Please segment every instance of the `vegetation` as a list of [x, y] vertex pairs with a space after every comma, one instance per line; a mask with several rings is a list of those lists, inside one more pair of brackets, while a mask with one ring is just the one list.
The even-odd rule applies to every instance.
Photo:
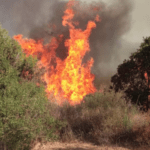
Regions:
[[56, 139], [55, 131], [61, 127], [62, 123], [50, 115], [46, 109], [49, 104], [47, 99], [45, 96], [44, 88], [41, 84], [41, 87], [37, 87], [33, 79], [34, 68], [37, 60], [30, 57], [26, 58], [24, 54], [22, 53], [21, 48], [16, 41], [10, 38], [7, 34], [6, 30], [0, 28], [0, 86], [0, 141], [9, 149], [13, 150], [25, 149], [29, 149], [31, 142], [38, 138], [44, 137], [50, 139]]
[[137, 52], [131, 54], [131, 55], [129, 58], [129, 60], [125, 60], [123, 63], [118, 66], [117, 72], [111, 79], [112, 84], [113, 82], [113, 87], [117, 93], [120, 90], [124, 90], [126, 94], [126, 97], [131, 100], [134, 104], [136, 103], [139, 105], [146, 105], [146, 109], [147, 111], [150, 107], [150, 101], [149, 97], [150, 93], [150, 37], [146, 38], [145, 38], [143, 43], [141, 45]]
[[144, 116], [139, 110], [137, 106], [131, 104], [131, 102], [126, 103], [124, 99], [122, 97], [125, 95], [122, 93], [116, 93], [112, 90], [108, 90], [103, 93], [98, 92], [93, 95], [94, 94], [87, 95], [84, 100], [80, 105], [74, 106], [70, 106], [70, 105], [66, 103], [60, 110], [61, 114], [59, 118], [64, 119], [67, 121], [67, 126], [61, 130], [61, 137], [62, 141], [70, 140], [79, 139], [83, 141], [91, 142], [95, 144], [118, 144], [121, 139], [123, 141], [119, 144], [123, 144], [125, 147], [125, 144], [131, 144], [131, 142], [137, 145], [138, 147], [143, 141], [148, 144], [149, 139], [143, 140], [143, 138], [139, 139], [138, 141], [137, 134], [137, 130], [134, 130], [136, 125], [137, 129], [147, 127], [149, 124], [148, 120], [143, 121], [144, 117]]
[[[7, 31], [0, 27], [0, 145], [0, 149], [23, 150], [28, 150], [32, 148], [37, 140], [42, 143], [51, 140], [69, 141], [74, 139], [90, 142], [97, 144], [114, 144], [119, 143], [128, 144], [135, 143], [138, 147], [140, 143], [149, 144], [149, 132], [146, 130], [149, 126], [148, 114], [143, 114], [139, 109], [137, 105], [132, 104], [130, 100], [126, 101], [124, 98], [126, 94], [132, 101], [137, 98], [136, 93], [141, 91], [143, 98], [147, 96], [144, 92], [147, 88], [147, 83], [143, 75], [144, 71], [147, 71], [147, 67], [143, 69], [145, 57], [141, 60], [141, 65], [139, 66], [138, 58], [142, 58], [138, 54], [144, 53], [144, 57], [146, 49], [143, 46], [141, 51], [133, 54], [129, 61], [126, 61], [118, 67], [118, 72], [112, 79], [115, 91], [107, 88], [102, 92], [97, 92], [94, 94], [87, 95], [81, 105], [71, 106], [66, 102], [62, 107], [48, 101], [44, 88], [44, 84], [40, 81], [39, 76], [43, 72], [36, 67], [37, 58], [27, 57], [22, 53], [21, 48], [16, 41], [12, 39], [7, 35]], [[136, 90], [137, 87], [140, 91]], [[136, 67], [141, 69], [135, 69]], [[147, 132], [147, 135], [143, 134]], [[142, 99], [139, 100], [141, 103]], [[125, 90], [125, 93], [122, 91]]]

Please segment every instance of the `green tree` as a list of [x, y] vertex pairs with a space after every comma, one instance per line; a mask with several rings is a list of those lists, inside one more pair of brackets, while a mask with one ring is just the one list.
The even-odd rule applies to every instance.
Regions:
[[113, 83], [113, 87], [117, 93], [120, 90], [124, 90], [126, 94], [126, 97], [130, 99], [134, 103], [140, 104], [144, 106], [144, 104], [146, 105], [146, 109], [147, 111], [150, 107], [150, 101], [149, 97], [150, 93], [150, 37], [145, 37], [143, 43], [141, 43], [140, 47], [136, 52], [132, 53], [128, 60], [124, 60], [124, 62], [118, 66], [117, 71], [117, 72], [113, 77], [112, 75], [111, 82]]

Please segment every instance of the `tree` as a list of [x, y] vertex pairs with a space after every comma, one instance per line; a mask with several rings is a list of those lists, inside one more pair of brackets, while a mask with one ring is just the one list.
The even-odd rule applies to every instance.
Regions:
[[120, 90], [124, 90], [126, 94], [126, 97], [130, 99], [134, 103], [140, 104], [144, 106], [144, 104], [146, 105], [146, 109], [147, 111], [150, 107], [150, 37], [145, 37], [143, 43], [141, 43], [140, 47], [136, 52], [132, 53], [128, 60], [124, 60], [124, 62], [118, 66], [117, 71], [117, 72], [113, 77], [112, 75], [111, 81], [113, 84], [112, 88], [114, 88], [117, 93]]

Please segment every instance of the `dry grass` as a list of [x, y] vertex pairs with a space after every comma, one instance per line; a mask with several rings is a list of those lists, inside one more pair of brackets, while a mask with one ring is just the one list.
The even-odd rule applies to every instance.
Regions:
[[[150, 140], [150, 131], [149, 127], [150, 123], [150, 115], [147, 113], [140, 112], [137, 106], [130, 104], [132, 103], [127, 103], [122, 99], [123, 93], [116, 94], [112, 91], [106, 91], [103, 93], [95, 93], [94, 95], [90, 95], [86, 96], [84, 100], [85, 102], [75, 106], [70, 106], [67, 102], [61, 107], [54, 103], [50, 103], [46, 108], [50, 115], [59, 120], [65, 122], [64, 127], [58, 130], [57, 134], [59, 137], [59, 142], [60, 142], [57, 146], [56, 143], [51, 144], [51, 146], [47, 143], [45, 146], [45, 150], [49, 148], [50, 149], [52, 145], [56, 148], [61, 149], [84, 149], [83, 145], [76, 147], [69, 146], [65, 147], [62, 143], [68, 143], [78, 141], [75, 145], [79, 145], [80, 142], [87, 143], [91, 143], [98, 146], [98, 149], [102, 149], [107, 148], [111, 150], [112, 146], [110, 145], [116, 145], [119, 147], [131, 149], [138, 149], [143, 145], [148, 145]], [[105, 145], [105, 148], [100, 146]], [[53, 96], [53, 102], [55, 99]], [[38, 149], [41, 150], [43, 149]]]
[[96, 93], [93, 95], [89, 95], [85, 97], [84, 102], [79, 105], [75, 106], [70, 106], [67, 102], [61, 107], [55, 105], [51, 107], [50, 112], [58, 119], [66, 122], [66, 126], [60, 130], [59, 137], [60, 135], [60, 141], [64, 142], [68, 142], [78, 140], [85, 142], [90, 142], [96, 144], [107, 144], [105, 145], [115, 144], [124, 145], [122, 146], [130, 145], [146, 143], [148, 144], [147, 138], [138, 140], [139, 133], [141, 133], [141, 129], [147, 127], [149, 123], [148, 115], [141, 113], [138, 108], [130, 103], [126, 103], [123, 98], [122, 100], [123, 93], [116, 94], [112, 91], [106, 91], [103, 93]]

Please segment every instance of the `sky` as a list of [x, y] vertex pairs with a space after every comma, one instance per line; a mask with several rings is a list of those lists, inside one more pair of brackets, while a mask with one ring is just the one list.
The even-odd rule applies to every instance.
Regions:
[[150, 36], [150, 8], [149, 10], [150, 5], [150, 1], [148, 0], [141, 0], [143, 1], [138, 0], [134, 0], [134, 8], [131, 15], [132, 19], [131, 21], [132, 25], [131, 24], [131, 29], [125, 36], [124, 34], [124, 38], [134, 42], [134, 41], [139, 43], [143, 40], [143, 36], [144, 37]]
[[[124, 59], [128, 59], [131, 53], [136, 51], [140, 45], [143, 41], [143, 37], [146, 37], [150, 35], [150, 10], [149, 8], [150, 4], [149, 0], [99, 0], [92, 1], [90, 0], [86, 0], [86, 4], [80, 8], [76, 8], [80, 13], [75, 19], [81, 22], [81, 26], [84, 27], [87, 23], [87, 21], [93, 17], [94, 13], [93, 13], [86, 9], [86, 7], [97, 2], [96, 6], [97, 5], [102, 4], [102, 10], [99, 14], [102, 19], [101, 23], [97, 25], [97, 29], [93, 30], [90, 39], [91, 53], [86, 58], [93, 57], [95, 62], [93, 69], [93, 73], [103, 78], [105, 77], [110, 79], [110, 76], [116, 73], [117, 67]], [[61, 19], [63, 14], [65, 1], [55, 0], [6, 0], [0, 0], [0, 22], [3, 28], [7, 29], [10, 36], [18, 34], [23, 34], [25, 37], [37, 39], [40, 38], [49, 38], [52, 31], [47, 28], [47, 24], [50, 22], [54, 23], [58, 26], [57, 30], [53, 33], [54, 37], [57, 33], [63, 32], [67, 39], [68, 37], [68, 31], [61, 26]], [[58, 53], [63, 59], [65, 56], [66, 50], [62, 51], [64, 53], [60, 53], [58, 49]], [[85, 18], [81, 17], [85, 14]], [[83, 2], [85, 0], [80, 0]], [[50, 33], [49, 35], [46, 33]]]

